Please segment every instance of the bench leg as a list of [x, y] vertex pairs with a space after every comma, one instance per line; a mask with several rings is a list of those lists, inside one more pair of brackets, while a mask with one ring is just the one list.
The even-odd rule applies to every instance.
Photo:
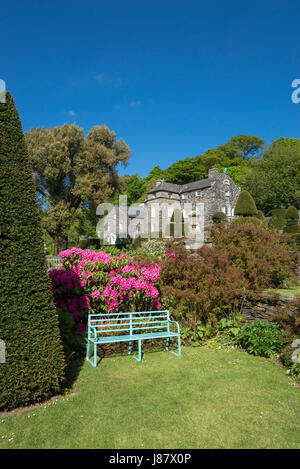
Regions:
[[141, 362], [142, 358], [141, 344], [141, 340], [138, 340], [138, 350], [139, 352], [138, 357], [135, 357], [134, 355], [130, 355], [139, 362]]
[[168, 351], [169, 350], [170, 342], [170, 338], [169, 336], [166, 340], [166, 350]]
[[90, 341], [88, 341], [87, 347], [87, 351], [86, 360], [94, 367], [96, 367], [97, 363], [97, 344], [94, 343], [94, 361], [91, 361], [89, 357], [90, 349]]
[[178, 353], [176, 353], [173, 351], [171, 351], [174, 355], [179, 356], [181, 356], [181, 343], [180, 334], [178, 337]]
[[129, 342], [128, 356], [129, 355], [131, 355], [132, 349], [132, 342]]

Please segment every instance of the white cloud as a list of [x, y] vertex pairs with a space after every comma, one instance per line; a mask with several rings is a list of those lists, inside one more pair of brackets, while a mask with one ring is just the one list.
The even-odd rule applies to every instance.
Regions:
[[68, 112], [69, 116], [74, 117], [75, 116], [75, 112], [73, 110], [69, 110]]
[[137, 107], [141, 105], [141, 101], [131, 101], [130, 104], [131, 107]]

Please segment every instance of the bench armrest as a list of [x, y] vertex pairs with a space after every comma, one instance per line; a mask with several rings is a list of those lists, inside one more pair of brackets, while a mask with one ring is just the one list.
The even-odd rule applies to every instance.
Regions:
[[177, 331], [180, 335], [180, 330], [179, 323], [176, 321], [169, 320], [170, 323], [173, 323], [177, 325]]
[[90, 337], [90, 330], [93, 330], [94, 334], [94, 338], [97, 339], [97, 331], [95, 326], [89, 326], [88, 331], [88, 337]]

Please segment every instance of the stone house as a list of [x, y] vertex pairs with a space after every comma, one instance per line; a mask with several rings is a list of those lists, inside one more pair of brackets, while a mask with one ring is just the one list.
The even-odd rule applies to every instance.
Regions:
[[184, 206], [190, 204], [194, 207], [198, 204], [203, 204], [204, 226], [210, 226], [213, 222], [213, 215], [217, 212], [224, 212], [229, 220], [233, 219], [235, 206], [241, 189], [235, 183], [225, 171], [219, 175], [218, 169], [214, 168], [208, 171], [208, 178], [194, 182], [181, 185], [173, 184], [158, 180], [154, 189], [149, 192], [145, 200], [145, 204], [148, 209], [149, 218], [151, 218], [152, 207], [154, 203], [167, 206], [167, 215], [169, 219], [176, 208], [182, 210], [184, 217], [191, 215], [185, 212]]
[[[239, 188], [225, 171], [219, 175], [218, 169], [214, 168], [209, 170], [207, 179], [181, 185], [174, 184], [158, 179], [155, 187], [149, 191], [143, 204], [136, 204], [130, 208], [120, 207], [120, 211], [116, 206], [106, 217], [108, 235], [110, 244], [115, 244], [117, 233], [124, 233], [130, 224], [131, 228], [130, 235], [134, 237], [141, 235], [149, 238], [161, 232], [166, 233], [165, 228], [169, 225], [173, 213], [175, 209], [179, 209], [190, 228], [196, 232], [203, 232], [205, 226], [210, 226], [213, 222], [213, 215], [217, 212], [224, 212], [230, 221], [234, 216], [234, 210], [240, 191], [240, 186]], [[197, 218], [197, 214], [202, 216]]]

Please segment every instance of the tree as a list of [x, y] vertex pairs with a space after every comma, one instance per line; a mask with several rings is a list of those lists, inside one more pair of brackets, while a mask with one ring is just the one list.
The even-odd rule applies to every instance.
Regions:
[[235, 215], [236, 215], [244, 217], [253, 217], [257, 216], [257, 209], [254, 201], [251, 195], [248, 191], [244, 190], [240, 192], [235, 208]]
[[227, 143], [219, 147], [224, 152], [232, 159], [236, 157], [246, 160], [250, 158], [258, 155], [260, 150], [262, 150], [264, 145], [264, 140], [259, 137], [255, 136], [250, 136], [241, 134], [237, 136], [232, 137]]
[[64, 379], [64, 359], [56, 310], [53, 302], [44, 254], [44, 245], [35, 189], [20, 121], [12, 96], [7, 92], [6, 103], [0, 104], [0, 196], [1, 200], [0, 211], [0, 263], [1, 267], [0, 286], [0, 336], [6, 346], [6, 361], [0, 365], [0, 408], [5, 410], [43, 400], [58, 392]]
[[246, 179], [245, 187], [252, 195], [259, 209], [261, 209], [266, 213], [273, 209], [284, 208], [290, 205], [296, 205], [296, 199], [295, 194], [299, 187], [298, 175], [300, 174], [300, 139], [282, 138], [273, 142], [266, 150], [262, 159], [250, 163], [251, 167]]
[[118, 184], [117, 168], [119, 163], [126, 164], [130, 156], [130, 149], [122, 139], [116, 141], [116, 135], [105, 126], [94, 126], [85, 137], [83, 131], [75, 124], [65, 124], [62, 126], [51, 129], [39, 128], [33, 128], [25, 135], [35, 182], [40, 198], [40, 204], [47, 214], [43, 218], [44, 227], [54, 239], [59, 252], [68, 246], [68, 235], [72, 221], [79, 208], [88, 206], [95, 215], [94, 221], [96, 225], [96, 206], [110, 198]]
[[168, 182], [181, 185], [203, 179], [203, 178], [207, 177], [207, 172], [201, 161], [198, 157], [193, 158], [188, 158], [178, 161], [166, 169], [163, 173], [163, 179]]
[[127, 175], [124, 176], [125, 182], [125, 187], [126, 185], [125, 191], [123, 191], [127, 196], [127, 202], [128, 206], [129, 206], [136, 202], [141, 201], [143, 200], [139, 200], [145, 198], [146, 194], [145, 192], [146, 188], [146, 184], [144, 180], [137, 174], [129, 176]]

